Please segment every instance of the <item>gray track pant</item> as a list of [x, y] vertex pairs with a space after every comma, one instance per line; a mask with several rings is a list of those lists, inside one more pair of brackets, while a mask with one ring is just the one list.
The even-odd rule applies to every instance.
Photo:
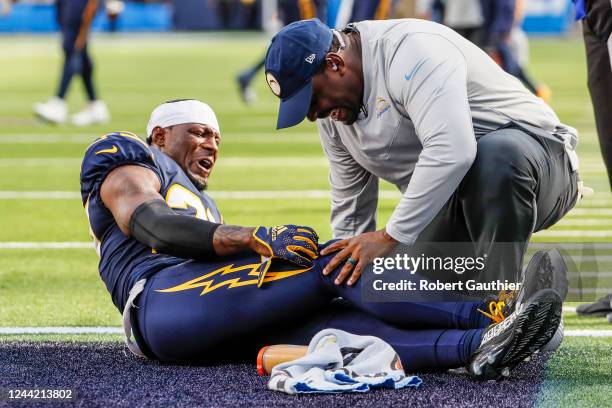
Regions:
[[421, 242], [474, 242], [477, 256], [487, 255], [488, 261], [482, 279], [514, 278], [518, 280], [525, 251], [532, 233], [552, 226], [574, 206], [577, 200], [577, 172], [572, 172], [563, 144], [513, 125], [490, 133], [480, 138], [477, 144], [477, 156], [471, 168], [451, 198], [417, 239]]

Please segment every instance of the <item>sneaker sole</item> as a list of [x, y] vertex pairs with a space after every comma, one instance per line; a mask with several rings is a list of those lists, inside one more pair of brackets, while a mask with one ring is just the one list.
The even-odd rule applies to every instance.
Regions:
[[559, 251], [555, 249], [550, 250], [546, 251], [550, 258], [551, 264], [553, 268], [552, 281], [552, 288], [558, 293], [561, 298], [561, 300], [565, 300], [567, 295], [569, 286], [568, 273], [567, 266], [564, 259]]
[[542, 347], [541, 351], [555, 351], [559, 348], [563, 341], [564, 337], [564, 327], [563, 320], [561, 320], [559, 325], [552, 339], [546, 344]]
[[601, 309], [597, 311], [592, 312], [582, 312], [578, 310], [576, 310], [576, 314], [579, 316], [584, 317], [605, 317], [610, 314], [612, 313], [612, 308], [608, 309]]
[[34, 115], [40, 120], [45, 123], [49, 124], [58, 125], [64, 124], [68, 121], [66, 119], [62, 121], [58, 121], [36, 111], [34, 111]]
[[513, 324], [511, 335], [497, 352], [493, 352], [487, 355], [483, 364], [480, 359], [470, 364], [470, 371], [475, 377], [483, 379], [498, 379], [508, 376], [511, 368], [515, 366], [548, 343], [554, 335], [561, 320], [562, 301], [558, 293], [552, 289], [545, 289], [536, 293], [525, 307], [519, 314]]
[[567, 296], [569, 283], [567, 275], [567, 267], [563, 258], [555, 248], [551, 250], [535, 252], [525, 271], [531, 275], [523, 277], [528, 280], [531, 287], [535, 286], [536, 290], [532, 293], [527, 295], [527, 299], [519, 299], [519, 303], [523, 303], [523, 301], [527, 300], [539, 290], [547, 288], [552, 288], [558, 293], [562, 300]]

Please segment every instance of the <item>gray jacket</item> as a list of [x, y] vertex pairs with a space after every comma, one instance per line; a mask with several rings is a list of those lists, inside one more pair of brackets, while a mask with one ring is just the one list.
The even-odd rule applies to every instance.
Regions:
[[327, 118], [317, 121], [322, 145], [330, 163], [330, 182], [332, 190], [331, 224], [335, 238], [344, 238], [375, 229], [379, 178], [396, 185], [403, 194], [386, 226], [388, 234], [402, 243], [411, 244], [449, 199], [469, 169], [476, 155], [476, 139], [511, 121], [533, 126], [564, 139], [575, 170], [578, 164], [575, 149], [577, 138], [575, 129], [562, 124], [549, 106], [532, 94], [515, 78], [506, 73], [480, 49], [447, 27], [423, 20], [405, 19], [382, 21], [368, 21], [355, 24], [361, 36], [364, 83], [364, 103], [367, 115], [361, 114], [353, 125], [347, 126]]

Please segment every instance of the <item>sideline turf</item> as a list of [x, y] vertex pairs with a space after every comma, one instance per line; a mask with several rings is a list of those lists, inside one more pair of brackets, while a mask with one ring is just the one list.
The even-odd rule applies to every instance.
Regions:
[[582, 407], [611, 407], [612, 385], [612, 342], [610, 338], [566, 338], [561, 348], [548, 361], [545, 380], [540, 391], [537, 406], [542, 407], [558, 408], [565, 407], [569, 408]]

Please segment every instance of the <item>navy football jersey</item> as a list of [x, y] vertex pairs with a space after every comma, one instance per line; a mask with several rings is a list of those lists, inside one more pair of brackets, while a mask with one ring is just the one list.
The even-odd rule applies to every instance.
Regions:
[[82, 201], [90, 224], [90, 231], [100, 258], [99, 272], [117, 308], [121, 311], [127, 299], [129, 291], [137, 280], [150, 276], [162, 269], [187, 261], [184, 259], [157, 253], [147, 246], [123, 234], [116, 223], [112, 214], [104, 205], [100, 196], [100, 188], [105, 178], [114, 168], [124, 165], [138, 165], [148, 168], [156, 174], [160, 181], [161, 186], [160, 193], [172, 209], [180, 215], [195, 217], [217, 223], [222, 223], [222, 218], [213, 199], [196, 188], [176, 162], [156, 148], [150, 147], [136, 135], [128, 132], [117, 132], [100, 137], [88, 147], [83, 160], [80, 177]]

